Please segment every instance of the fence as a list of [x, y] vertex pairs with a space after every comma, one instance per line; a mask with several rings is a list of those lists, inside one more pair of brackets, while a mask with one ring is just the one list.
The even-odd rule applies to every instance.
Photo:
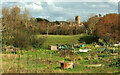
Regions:
[[51, 67], [51, 63], [50, 58], [46, 58], [46, 60], [41, 58], [42, 57], [37, 57], [40, 55], [36, 54], [31, 54], [33, 55], [27, 54], [22, 55], [10, 54], [6, 55], [8, 54], [4, 54], [2, 60], [5, 62], [2, 64], [3, 66], [2, 72], [5, 73], [39, 73], [37, 72], [41, 73], [46, 72], [52, 72], [50, 70], [52, 66]]

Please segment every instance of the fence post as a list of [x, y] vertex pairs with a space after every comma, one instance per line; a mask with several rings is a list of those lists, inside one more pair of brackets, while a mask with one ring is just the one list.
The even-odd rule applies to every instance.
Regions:
[[36, 55], [36, 75], [37, 75], [37, 53]]
[[29, 58], [29, 54], [27, 54], [27, 74], [29, 71], [29, 62], [28, 64]]
[[20, 73], [20, 55], [19, 53], [18, 62], [18, 73]]

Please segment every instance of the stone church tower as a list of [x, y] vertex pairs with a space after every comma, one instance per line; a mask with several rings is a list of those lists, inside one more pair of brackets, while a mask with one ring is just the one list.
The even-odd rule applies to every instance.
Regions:
[[82, 23], [80, 21], [80, 16], [75, 16], [75, 22], [78, 24]]

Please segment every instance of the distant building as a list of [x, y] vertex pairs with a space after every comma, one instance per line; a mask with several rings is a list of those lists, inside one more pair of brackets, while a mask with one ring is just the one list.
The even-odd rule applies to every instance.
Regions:
[[80, 16], [75, 16], [75, 24], [73, 24], [81, 27], [84, 27], [84, 25], [85, 24], [81, 23], [80, 18]]
[[82, 23], [80, 21], [80, 16], [75, 16], [75, 22], [78, 24]]
[[71, 23], [64, 21], [56, 21], [51, 23], [54, 25], [57, 26], [69, 25]]

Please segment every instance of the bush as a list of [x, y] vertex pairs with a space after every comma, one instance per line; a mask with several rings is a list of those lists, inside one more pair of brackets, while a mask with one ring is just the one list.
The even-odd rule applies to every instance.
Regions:
[[84, 42], [88, 44], [92, 44], [92, 42], [98, 42], [98, 37], [92, 36], [87, 36], [89, 35], [85, 36], [84, 36], [77, 40], [81, 43], [83, 43]]
[[31, 38], [31, 43], [32, 47], [37, 48], [41, 48], [42, 44], [45, 42], [45, 38], [38, 38], [34, 36]]
[[31, 47], [36, 48], [40, 48], [43, 43], [44, 43], [45, 39], [43, 38], [38, 38], [34, 36], [33, 37], [30, 33], [24, 32], [25, 33], [21, 32], [17, 31], [19, 32], [14, 33], [14, 41], [13, 45], [16, 47], [23, 49], [30, 49]]
[[30, 48], [30, 39], [31, 35], [24, 32], [24, 34], [22, 31], [18, 31], [14, 33], [14, 41], [13, 45], [16, 47], [23, 49], [26, 48]]

